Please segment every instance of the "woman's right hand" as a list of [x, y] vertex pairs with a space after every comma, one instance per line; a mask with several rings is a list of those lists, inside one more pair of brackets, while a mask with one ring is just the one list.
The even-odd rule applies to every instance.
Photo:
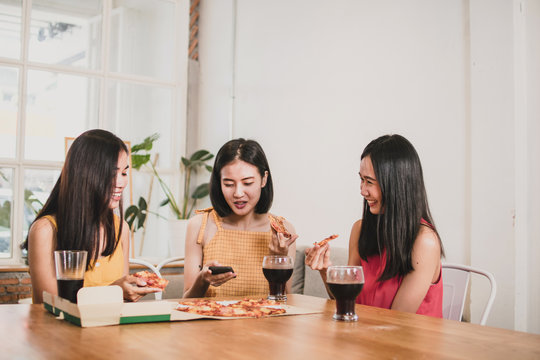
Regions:
[[210, 261], [204, 265], [199, 274], [199, 277], [202, 282], [207, 285], [217, 287], [222, 285], [228, 281], [233, 279], [237, 276], [234, 272], [230, 272], [219, 274], [213, 275], [209, 267], [212, 266], [221, 266], [217, 261]]
[[150, 293], [154, 293], [160, 291], [160, 289], [146, 287], [146, 282], [142, 279], [138, 277], [131, 275], [127, 275], [117, 280], [110, 285], [117, 285], [121, 287], [123, 291], [123, 296], [126, 301], [136, 302], [137, 301], [144, 296]]
[[332, 265], [330, 259], [330, 248], [328, 244], [322, 246], [316, 245], [311, 248], [307, 248], [305, 251], [305, 264], [311, 267], [312, 270], [326, 271], [327, 268]]

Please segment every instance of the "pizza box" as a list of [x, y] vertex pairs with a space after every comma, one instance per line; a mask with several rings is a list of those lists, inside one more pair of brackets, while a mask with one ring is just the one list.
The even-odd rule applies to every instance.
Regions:
[[[116, 285], [112, 286], [92, 287], [82, 287], [77, 294], [78, 303], [76, 304], [58, 296], [43, 291], [43, 303], [46, 310], [62, 319], [82, 327], [90, 327], [150, 322], [158, 322], [181, 321], [201, 319], [245, 319], [245, 317], [230, 317], [208, 316], [175, 310], [178, 305], [178, 300], [163, 300], [132, 302], [124, 302], [122, 288]], [[321, 312], [284, 304], [282, 306], [286, 309], [286, 313], [271, 316], [310, 314]]]
[[45, 292], [43, 294], [44, 308], [53, 314], [79, 326], [86, 327], [127, 324], [132, 323], [147, 322], [170, 321], [172, 311], [176, 305], [176, 302], [164, 301], [152, 301], [130, 302], [124, 303], [123, 298], [123, 293], [121, 287], [116, 286], [88, 287], [84, 287], [80, 289], [77, 295], [78, 302], [76, 304], [58, 296]]

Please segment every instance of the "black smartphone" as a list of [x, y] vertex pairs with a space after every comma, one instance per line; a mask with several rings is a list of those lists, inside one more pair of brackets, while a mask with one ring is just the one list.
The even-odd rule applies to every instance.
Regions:
[[209, 268], [211, 271], [213, 275], [225, 273], [230, 272], [234, 272], [231, 266], [209, 266]]

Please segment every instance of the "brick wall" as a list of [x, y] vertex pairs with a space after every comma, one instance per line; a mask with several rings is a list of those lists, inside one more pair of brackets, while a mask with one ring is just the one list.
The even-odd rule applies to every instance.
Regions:
[[4, 272], [0, 273], [0, 304], [9, 304], [18, 303], [18, 299], [28, 298], [32, 297], [32, 290], [30, 277], [27, 271], [19, 271], [15, 272]]
[[[27, 269], [23, 267], [20, 267], [15, 270], [12, 268], [0, 268], [0, 304], [13, 304], [18, 303], [19, 299], [30, 298], [32, 297], [32, 293], [31, 280]], [[162, 269], [162, 274], [168, 276], [177, 275], [178, 278], [183, 272], [183, 266], [168, 266]], [[174, 298], [180, 298], [183, 290], [183, 281], [181, 285], [173, 291], [171, 283], [170, 294], [175, 293]], [[142, 266], [132, 265], [131, 267], [131, 273], [142, 270], [147, 268]]]

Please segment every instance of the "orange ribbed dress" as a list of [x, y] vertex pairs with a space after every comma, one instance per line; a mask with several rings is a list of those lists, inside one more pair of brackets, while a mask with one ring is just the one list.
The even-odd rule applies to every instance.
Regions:
[[207, 297], [230, 296], [266, 296], [269, 290], [267, 281], [262, 272], [263, 257], [269, 253], [269, 246], [272, 236], [272, 230], [265, 232], [244, 231], [224, 229], [222, 225], [222, 219], [214, 209], [210, 208], [196, 212], [204, 214], [197, 241], [198, 245], [202, 243], [209, 214], [212, 215], [218, 229], [214, 237], [203, 247], [203, 264], [213, 260], [218, 261], [221, 265], [232, 266], [237, 277], [218, 287], [209, 287], [205, 295]]

